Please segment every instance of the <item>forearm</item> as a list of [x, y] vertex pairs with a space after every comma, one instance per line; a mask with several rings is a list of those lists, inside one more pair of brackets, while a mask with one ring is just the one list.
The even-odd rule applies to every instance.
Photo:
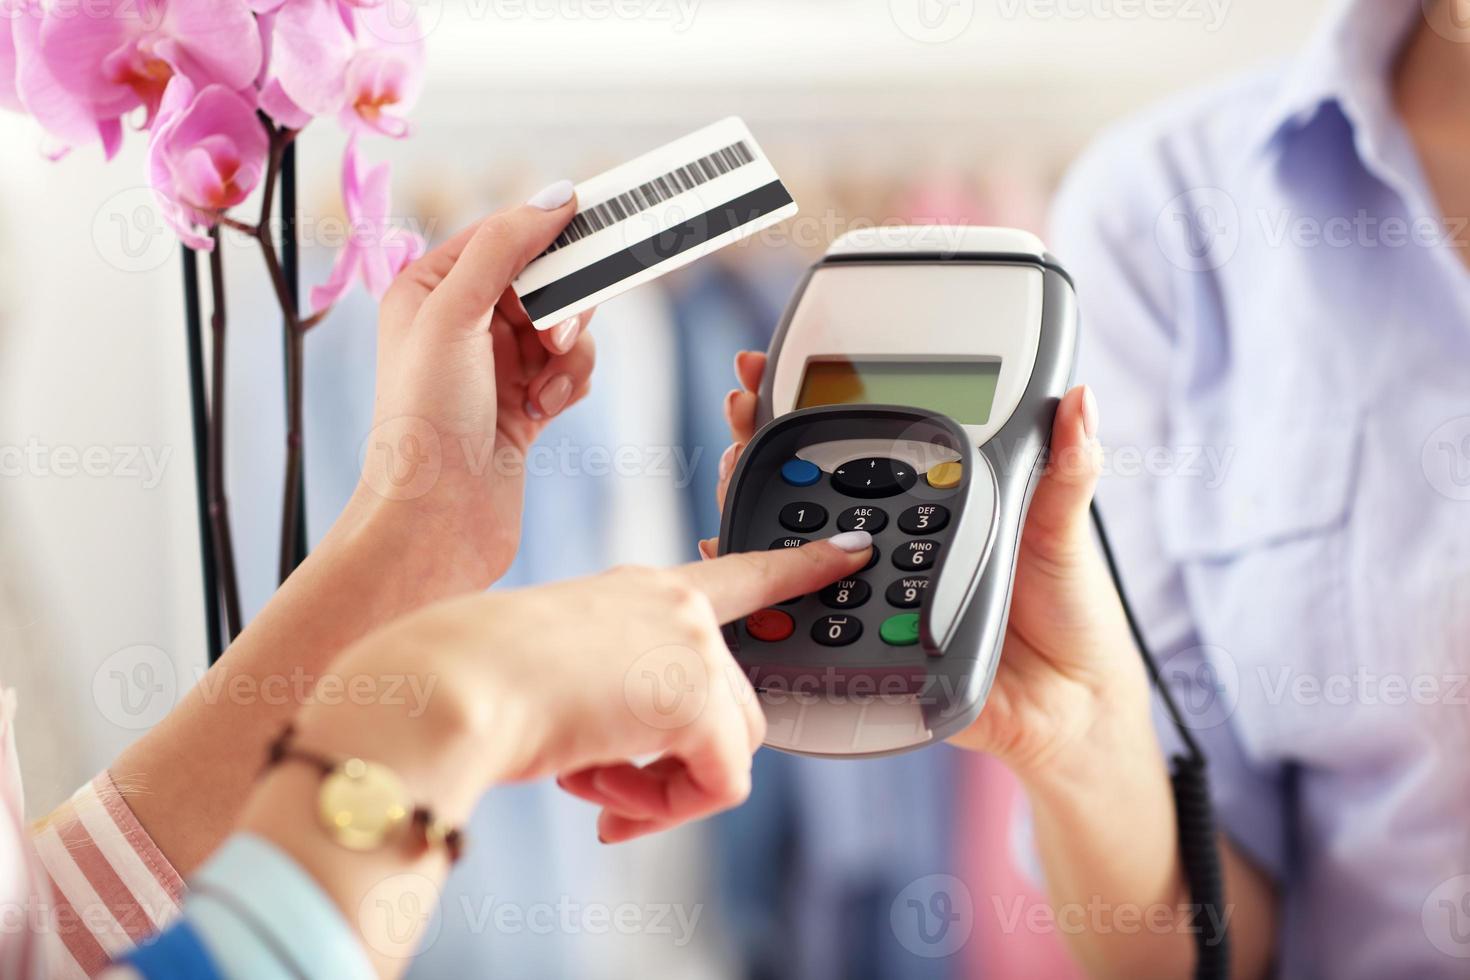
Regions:
[[[356, 500], [320, 546], [280, 589], [267, 606], [167, 717], [116, 760], [112, 770], [144, 828], [180, 871], [187, 875], [220, 842], [235, 823], [262, 762], [266, 743], [298, 710], [327, 666], [345, 647], [374, 628], [441, 597], [484, 588], [483, 570], [455, 562], [453, 549], [436, 547], [434, 536], [389, 503]], [[411, 703], [428, 695], [405, 677], [364, 678], [362, 687], [336, 687], [340, 699], [393, 698]]]
[[[1134, 719], [1119, 719], [1108, 733], [1099, 733], [1079, 756], [1041, 776], [1024, 780], [1033, 811], [1034, 833], [1056, 922], [1089, 974], [1096, 977], [1191, 977], [1194, 972], [1196, 919], [1180, 859], [1175, 807], [1166, 764], [1146, 713], [1140, 710]], [[1221, 838], [1226, 881], [1225, 909], [1232, 942], [1232, 976], [1243, 978], [1264, 977], [1270, 961], [1275, 898], [1268, 881]]]

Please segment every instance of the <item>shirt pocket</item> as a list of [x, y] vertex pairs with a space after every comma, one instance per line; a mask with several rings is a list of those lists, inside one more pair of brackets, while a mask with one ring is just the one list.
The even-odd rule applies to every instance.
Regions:
[[1260, 758], [1310, 750], [1320, 742], [1330, 752], [1331, 729], [1352, 706], [1324, 701], [1322, 685], [1350, 670], [1355, 657], [1349, 623], [1349, 562], [1354, 498], [1358, 477], [1361, 422], [1354, 418], [1330, 418], [1284, 424], [1263, 414], [1261, 421], [1231, 426], [1192, 426], [1194, 451], [1215, 462], [1197, 474], [1182, 473], [1162, 479], [1159, 496], [1162, 542], [1166, 556], [1179, 567], [1200, 641], [1215, 672], [1224, 706], [1245, 748]]

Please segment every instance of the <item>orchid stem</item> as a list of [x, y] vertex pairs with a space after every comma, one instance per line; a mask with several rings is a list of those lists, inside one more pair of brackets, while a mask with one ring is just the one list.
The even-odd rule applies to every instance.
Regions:
[[[295, 132], [287, 129], [279, 129], [264, 121], [270, 135], [270, 147], [259, 220], [254, 229], [232, 220], [231, 224], [253, 234], [258, 241], [271, 283], [283, 316], [286, 336], [284, 353], [286, 380], [286, 428], [285, 481], [283, 497], [278, 569], [278, 580], [283, 583], [302, 559], [301, 535], [303, 416], [303, 341], [306, 330], [320, 319], [316, 315], [304, 323], [300, 317], [294, 285], [282, 266], [271, 224], [276, 185], [282, 174], [282, 163]], [[287, 220], [283, 229], [284, 235], [295, 235], [294, 222]]]
[[210, 432], [207, 450], [207, 495], [218, 578], [222, 592], [228, 636], [231, 642], [241, 631], [241, 614], [228, 505], [224, 479], [226, 382], [225, 372], [226, 302], [223, 272], [223, 258], [219, 232], [217, 227], [211, 231], [214, 246], [209, 255], [212, 301], [211, 324], [211, 372], [209, 425]]

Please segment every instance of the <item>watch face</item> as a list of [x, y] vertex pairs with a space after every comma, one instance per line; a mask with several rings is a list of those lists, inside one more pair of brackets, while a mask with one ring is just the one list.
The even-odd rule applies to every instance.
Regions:
[[393, 772], [385, 767], [355, 758], [347, 760], [324, 778], [319, 791], [319, 815], [324, 827], [339, 844], [354, 850], [371, 850], [379, 848], [407, 819], [411, 810], [403, 784]]

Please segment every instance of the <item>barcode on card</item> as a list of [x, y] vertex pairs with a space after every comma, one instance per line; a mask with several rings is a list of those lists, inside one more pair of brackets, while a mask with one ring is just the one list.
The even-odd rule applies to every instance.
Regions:
[[683, 192], [691, 190], [717, 177], [754, 162], [755, 156], [744, 140], [737, 142], [675, 169], [577, 214], [563, 231], [546, 250], [547, 254], [637, 214], [646, 211]]

